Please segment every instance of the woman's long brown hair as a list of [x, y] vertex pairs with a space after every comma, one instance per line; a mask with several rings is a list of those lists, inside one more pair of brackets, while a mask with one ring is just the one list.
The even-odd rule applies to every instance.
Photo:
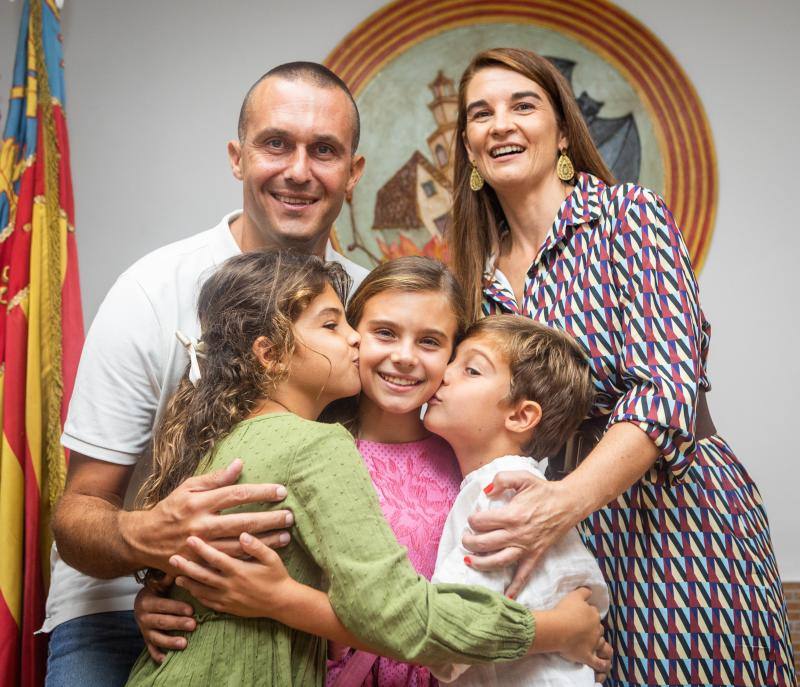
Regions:
[[[463, 74], [459, 83], [457, 133], [455, 141], [453, 227], [449, 240], [452, 267], [465, 292], [469, 318], [473, 320], [480, 317], [483, 279], [487, 259], [499, 245], [501, 224], [504, 216], [495, 192], [487, 183], [480, 192], [472, 192], [469, 182], [471, 165], [464, 142], [467, 122], [466, 109], [466, 90], [476, 73], [486, 68], [497, 67], [514, 71], [535, 82], [545, 91], [554, 109], [559, 127], [569, 142], [568, 153], [577, 172], [587, 172], [610, 184], [615, 181], [594, 143], [567, 81], [549, 60], [531, 51], [511, 48], [496, 48], [479, 53], [473, 58]], [[555, 175], [556, 159], [552, 168]]]
[[[139, 492], [138, 505], [143, 508], [151, 508], [195, 472], [204, 457], [210, 457], [219, 442], [286, 378], [295, 343], [293, 324], [308, 304], [330, 284], [344, 303], [350, 280], [340, 265], [325, 262], [314, 256], [284, 250], [250, 252], [230, 258], [203, 285], [197, 302], [205, 353], [200, 362], [201, 378], [195, 387], [185, 375], [172, 397], [155, 433], [153, 451], [154, 469]], [[260, 363], [253, 350], [254, 341], [263, 336], [269, 341], [271, 363], [267, 368]]]

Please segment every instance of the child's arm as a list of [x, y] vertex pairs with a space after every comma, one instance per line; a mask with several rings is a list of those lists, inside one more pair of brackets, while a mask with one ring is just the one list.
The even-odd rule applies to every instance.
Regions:
[[243, 617], [269, 617], [295, 629], [355, 648], [372, 651], [371, 647], [349, 631], [339, 620], [334, 612], [326, 593], [293, 580], [289, 575], [279, 555], [256, 538], [243, 533], [240, 537], [241, 548], [252, 560], [242, 560], [230, 557], [196, 537], [189, 538], [188, 543], [195, 554], [208, 565], [199, 564], [178, 555], [173, 556], [171, 561], [182, 574], [176, 581], [177, 585], [186, 589], [199, 601], [213, 610]]
[[[177, 555], [170, 562], [187, 577], [179, 577], [179, 584], [205, 605], [218, 611], [246, 617], [269, 617], [296, 629], [357, 648], [379, 653], [379, 648], [363, 641], [344, 626], [336, 615], [325, 593], [292, 580], [288, 575], [279, 556], [256, 538], [241, 535], [242, 548], [254, 560], [246, 561], [231, 557], [194, 537], [188, 543], [207, 567]], [[600, 672], [608, 671], [610, 654], [604, 653], [602, 659], [597, 654], [608, 650], [607, 643], [599, 641], [602, 635], [598, 611], [587, 603], [590, 593], [588, 589], [579, 589], [569, 595], [551, 611], [533, 611], [536, 639], [529, 648], [528, 654], [558, 652], [576, 662], [586, 664]]]
[[534, 620], [531, 613], [516, 603], [480, 588], [453, 585], [433, 586], [414, 571], [403, 548], [398, 544], [381, 511], [373, 484], [349, 434], [340, 427], [326, 427], [325, 431], [309, 437], [296, 453], [287, 482], [291, 502], [287, 504], [295, 516], [295, 538], [323, 570], [329, 582], [329, 598], [336, 615], [352, 633], [370, 642], [378, 653], [398, 660], [425, 664], [450, 660], [473, 662], [514, 659], [528, 652], [534, 633]]

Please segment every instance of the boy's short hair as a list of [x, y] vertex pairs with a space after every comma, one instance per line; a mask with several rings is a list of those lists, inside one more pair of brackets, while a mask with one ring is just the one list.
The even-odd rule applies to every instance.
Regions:
[[491, 342], [509, 366], [511, 378], [508, 400], [512, 404], [524, 399], [538, 403], [542, 410], [542, 417], [534, 432], [530, 443], [524, 447], [527, 453], [537, 459], [556, 455], [589, 412], [594, 398], [594, 392], [588, 361], [582, 349], [570, 335], [524, 317], [509, 315], [494, 315], [479, 320], [467, 330], [466, 339], [480, 337]]

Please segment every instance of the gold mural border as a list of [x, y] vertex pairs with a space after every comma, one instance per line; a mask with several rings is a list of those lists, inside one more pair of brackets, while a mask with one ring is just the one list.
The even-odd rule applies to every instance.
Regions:
[[713, 234], [718, 191], [717, 161], [711, 130], [701, 101], [688, 77], [663, 43], [634, 17], [606, 0], [510, 0], [502, 2], [487, 2], [483, 0], [396, 0], [374, 13], [350, 32], [328, 56], [325, 64], [343, 78], [356, 96], [385, 65], [418, 43], [451, 29], [478, 24], [499, 23], [529, 23], [565, 34], [599, 55], [620, 72], [641, 99], [650, 116], [659, 148], [664, 175], [663, 194], [681, 227], [696, 270], [702, 269]]

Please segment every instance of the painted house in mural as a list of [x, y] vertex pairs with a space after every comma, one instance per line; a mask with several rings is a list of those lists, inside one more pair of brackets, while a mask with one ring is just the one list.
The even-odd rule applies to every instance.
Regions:
[[[386, 259], [412, 254], [424, 254], [443, 259], [447, 258], [445, 242], [451, 218], [454, 139], [456, 135], [458, 101], [453, 81], [440, 70], [428, 86], [434, 97], [428, 105], [437, 127], [427, 139], [430, 158], [417, 150], [379, 190], [376, 196], [372, 229], [378, 233], [376, 240], [382, 255], [372, 258]], [[583, 91], [576, 100], [598, 149], [618, 180], [637, 181], [641, 162], [641, 144], [634, 116], [630, 113], [621, 117], [605, 118], [598, 116], [604, 104]], [[575, 61], [548, 57], [571, 84]]]
[[450, 222], [453, 165], [452, 152], [457, 120], [457, 96], [453, 82], [440, 70], [433, 82], [428, 85], [434, 96], [428, 106], [438, 127], [427, 139], [431, 159], [417, 149], [400, 168], [379, 190], [376, 196], [372, 229], [380, 232], [382, 238], [376, 238], [384, 257], [388, 258], [411, 253], [419, 253], [444, 258], [444, 241]]

